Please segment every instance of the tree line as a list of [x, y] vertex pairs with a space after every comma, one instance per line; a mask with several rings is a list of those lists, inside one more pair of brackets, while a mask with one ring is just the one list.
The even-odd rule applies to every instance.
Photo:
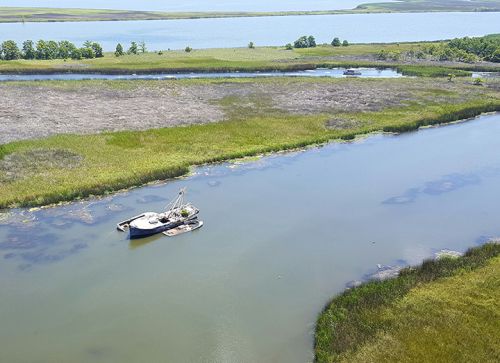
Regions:
[[[317, 45], [314, 36], [310, 35], [308, 36], [302, 36], [295, 41], [294, 41], [293, 45], [290, 43], [286, 44], [285, 47], [286, 49], [290, 50], [294, 48], [309, 48], [316, 47]], [[330, 44], [335, 47], [346, 46], [350, 45], [349, 44], [347, 40], [345, 40], [341, 42], [339, 38], [335, 37]]]
[[125, 52], [123, 47], [119, 42], [117, 45], [114, 53], [116, 57], [122, 56], [126, 54], [138, 54], [139, 52], [143, 53], [147, 53], [146, 42], [142, 41], [138, 43], [132, 40], [131, 44], [126, 53]]
[[[36, 59], [40, 60], [63, 59], [86, 59], [99, 58], [104, 56], [102, 47], [99, 43], [91, 41], [84, 42], [82, 47], [78, 47], [72, 42], [65, 40], [57, 42], [52, 40], [39, 40], [35, 42], [31, 40], [25, 40], [20, 48], [14, 40], [6, 40], [0, 44], [0, 60], [15, 60], [19, 59], [32, 60]], [[126, 54], [133, 54], [144, 53], [147, 51], [145, 41], [137, 43], [132, 41], [130, 46], [126, 52], [121, 44], [118, 44], [115, 51], [116, 57]]]
[[481, 61], [500, 62], [500, 36], [492, 35], [493, 36], [456, 38], [446, 42], [442, 42], [425, 44], [405, 52], [395, 51], [389, 51], [381, 50], [376, 57], [381, 60], [409, 60], [416, 59], [421, 60], [450, 61], [456, 61], [468, 63], [473, 63]]
[[460, 51], [465, 52], [469, 54], [473, 54], [478, 57], [487, 61], [500, 62], [500, 35], [489, 35], [491, 36], [477, 37], [472, 37], [456, 38], [450, 41], [447, 45], [451, 50]]
[[69, 59], [96, 58], [103, 57], [103, 50], [100, 44], [96, 42], [88, 41], [84, 42], [82, 47], [78, 48], [71, 42], [65, 40], [57, 42], [52, 40], [39, 40], [36, 42], [29, 40], [24, 41], [20, 49], [14, 40], [8, 40], [0, 43], [0, 59], [5, 60], [9, 60], [24, 59], [28, 60], [37, 59], [43, 60], [58, 59]]

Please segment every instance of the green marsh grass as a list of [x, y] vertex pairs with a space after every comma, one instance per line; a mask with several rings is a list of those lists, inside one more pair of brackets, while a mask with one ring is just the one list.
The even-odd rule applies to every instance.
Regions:
[[334, 47], [327, 45], [322, 45], [314, 48], [287, 50], [282, 47], [257, 47], [253, 49], [243, 48], [209, 49], [194, 50], [189, 53], [179, 50], [163, 51], [161, 55], [155, 52], [117, 57], [112, 53], [105, 53], [103, 58], [84, 60], [24, 60], [0, 61], [0, 73], [53, 73], [62, 72], [91, 73], [113, 73], [117, 74], [130, 73], [191, 72], [260, 71], [288, 71], [321, 68], [344, 67], [386, 67], [398, 68], [406, 75], [436, 77], [445, 77], [449, 74], [454, 74], [462, 76], [470, 75], [469, 71], [498, 71], [500, 67], [486, 64], [458, 64], [452, 66], [435, 62], [431, 65], [411, 65], [400, 62], [383, 62], [375, 60], [375, 56], [382, 48], [388, 52], [401, 51], [416, 49], [426, 43], [356, 44], [345, 47]]
[[498, 342], [500, 338], [500, 306], [498, 302], [500, 297], [500, 243], [488, 243], [483, 246], [469, 249], [463, 257], [424, 261], [420, 266], [407, 268], [400, 272], [399, 277], [383, 281], [371, 281], [344, 292], [330, 301], [318, 318], [315, 336], [315, 356], [317, 362], [429, 362], [433, 361], [448, 362], [478, 362], [497, 361], [500, 353]]
[[[498, 94], [484, 87], [465, 86], [467, 97], [462, 99], [447, 93], [445, 99], [438, 102], [420, 89], [416, 94], [413, 102], [406, 101], [397, 106], [387, 107], [379, 111], [361, 112], [323, 112], [307, 114], [292, 114], [273, 108], [266, 99], [259, 95], [223, 98], [220, 103], [226, 111], [226, 120], [215, 123], [139, 131], [108, 132], [90, 135], [62, 134], [37, 140], [29, 140], [10, 143], [0, 146], [0, 208], [42, 205], [103, 194], [153, 181], [166, 179], [186, 174], [191, 166], [318, 144], [337, 139], [350, 140], [357, 135], [383, 131], [398, 132], [414, 130], [421, 126], [453, 121], [475, 116], [481, 113], [500, 110], [500, 101]], [[6, 155], [28, 151], [48, 149], [54, 151], [63, 150], [82, 157], [78, 167], [68, 168], [54, 166], [40, 172], [34, 167], [20, 174], [31, 177], [3, 182], [1, 164]], [[71, 89], [90, 86], [124, 88], [149, 86], [154, 87], [160, 83], [143, 81], [97, 81], [69, 82], [36, 82], [36, 84]], [[178, 84], [215, 84], [228, 82], [243, 83], [251, 80], [186, 80]], [[325, 126], [332, 117], [354, 121], [345, 128], [333, 129]], [[415, 85], [412, 80], [361, 80], [355, 80], [360, 83], [399, 82], [406, 87]], [[354, 83], [347, 80], [305, 79], [293, 82], [336, 82], [347, 86]], [[259, 83], [272, 85], [276, 82], [288, 83], [287, 79], [258, 79]], [[431, 94], [438, 83], [427, 81]], [[16, 85], [30, 86], [29, 82], [22, 82]], [[259, 106], [248, 107], [249, 102]]]

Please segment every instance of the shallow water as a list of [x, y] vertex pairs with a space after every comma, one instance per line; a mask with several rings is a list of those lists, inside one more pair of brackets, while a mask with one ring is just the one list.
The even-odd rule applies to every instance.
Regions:
[[[219, 78], [249, 78], [272, 77], [330, 77], [335, 78], [350, 77], [343, 75], [345, 68], [334, 68], [330, 69], [318, 69], [301, 71], [279, 72], [229, 72], [207, 73], [170, 73], [114, 75], [110, 74], [86, 74], [70, 73], [48, 74], [0, 74], [0, 82], [7, 81], [24, 81], [59, 80], [84, 80], [93, 79], [116, 80], [154, 80], [177, 79]], [[403, 76], [394, 69], [357, 68], [362, 74], [355, 77], [365, 78], [394, 78]]]
[[500, 13], [486, 12], [472, 13], [355, 14], [343, 15], [270, 17], [247, 18], [195, 19], [156, 21], [78, 22], [68, 23], [10, 23], [0, 24], [0, 39], [12, 39], [20, 44], [27, 39], [69, 40], [80, 46], [87, 39], [100, 42], [105, 50], [114, 50], [118, 42], [125, 45], [133, 41], [146, 41], [149, 50], [172, 49], [184, 49], [187, 45], [196, 48], [246, 47], [249, 41], [253, 41], [257, 46], [272, 45], [282, 45], [292, 42], [300, 36], [311, 34], [315, 36], [318, 43], [330, 43], [335, 36], [353, 43], [368, 42], [391, 42], [435, 40], [466, 36], [479, 36], [500, 31]]
[[494, 78], [499, 78], [500, 76], [500, 72], [473, 72], [472, 74], [472, 78], [485, 78], [489, 79]]
[[[315, 318], [326, 302], [349, 282], [376, 270], [376, 264], [399, 265], [416, 264], [442, 247], [460, 251], [500, 233], [498, 199], [500, 192], [500, 114], [493, 114], [472, 121], [395, 136], [378, 135], [354, 143], [333, 144], [300, 152], [278, 154], [247, 163], [229, 163], [198, 168], [191, 177], [139, 188], [107, 198], [36, 211], [21, 210], [0, 218], [0, 322], [0, 360], [7, 362], [155, 362], [304, 362], [312, 360], [312, 342]], [[161, 236], [130, 242], [125, 234], [115, 230], [115, 223], [146, 210], [160, 211], [182, 186], [187, 186], [190, 201], [200, 207], [205, 226], [200, 230], [173, 238]]]

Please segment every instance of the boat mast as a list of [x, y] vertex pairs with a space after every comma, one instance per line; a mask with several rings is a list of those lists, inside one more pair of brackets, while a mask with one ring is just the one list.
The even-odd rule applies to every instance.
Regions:
[[166, 208], [167, 209], [167, 213], [179, 208], [184, 204], [184, 195], [186, 191], [186, 188], [181, 188], [178, 195], [176, 199], [169, 203]]

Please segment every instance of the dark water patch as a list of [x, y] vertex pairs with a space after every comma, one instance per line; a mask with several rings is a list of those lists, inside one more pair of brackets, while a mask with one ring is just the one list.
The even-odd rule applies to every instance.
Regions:
[[159, 195], [149, 194], [150, 195], [145, 195], [140, 197], [136, 199], [136, 202], [140, 204], [146, 204], [159, 202], [163, 201], [167, 201], [168, 199]]
[[445, 176], [438, 180], [426, 182], [423, 186], [419, 187], [410, 188], [405, 192], [403, 194], [386, 199], [381, 203], [386, 204], [407, 204], [415, 202], [419, 196], [423, 194], [435, 196], [454, 191], [458, 189], [473, 185], [477, 185], [481, 182], [481, 178], [479, 175], [471, 173], [466, 174], [454, 173]]
[[438, 195], [452, 191], [466, 186], [478, 184], [481, 182], [481, 178], [477, 175], [473, 174], [452, 174], [446, 176], [440, 180], [428, 182], [422, 190], [423, 193], [431, 195]]
[[113, 350], [109, 347], [103, 346], [95, 346], [85, 349], [84, 353], [91, 359], [96, 360], [94, 359], [99, 359], [99, 360], [107, 358], [111, 355], [112, 351]]
[[217, 187], [221, 185], [221, 181], [217, 180], [211, 180], [206, 183], [211, 187]]
[[56, 234], [52, 233], [42, 234], [31, 234], [25, 233], [21, 231], [16, 231], [16, 232], [8, 234], [5, 241], [0, 242], [0, 250], [26, 250], [38, 248], [42, 246], [50, 246], [55, 244], [59, 238]]
[[20, 253], [18, 256], [24, 261], [28, 262], [32, 265], [48, 264], [57, 262], [77, 253], [84, 249], [88, 248], [88, 245], [85, 243], [74, 243], [70, 248], [53, 251], [46, 248], [38, 249], [38, 250]]
[[25, 270], [36, 265], [55, 263], [75, 254], [89, 246], [86, 242], [63, 239], [58, 233], [47, 233], [42, 230], [33, 230], [28, 233], [23, 230], [7, 227], [15, 232], [6, 233], [4, 241], [0, 242], [0, 249], [7, 252], [2, 256], [6, 260], [19, 261], [18, 269]]
[[409, 188], [404, 194], [397, 196], [389, 198], [383, 201], [383, 204], [406, 204], [413, 203], [416, 199], [420, 193], [420, 189], [418, 188]]

